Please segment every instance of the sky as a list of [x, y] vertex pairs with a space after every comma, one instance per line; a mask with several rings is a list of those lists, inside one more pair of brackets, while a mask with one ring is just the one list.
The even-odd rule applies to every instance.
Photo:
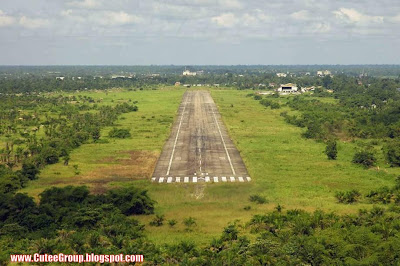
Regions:
[[269, 65], [292, 64], [400, 64], [400, 0], [394, 0], [246, 0], [44, 0], [0, 0], [0, 65], [171, 65], [219, 65], [256, 64]]

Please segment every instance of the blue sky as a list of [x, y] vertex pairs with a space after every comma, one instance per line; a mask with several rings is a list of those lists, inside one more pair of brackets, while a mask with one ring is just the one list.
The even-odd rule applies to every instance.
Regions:
[[400, 64], [400, 1], [396, 0], [365, 1], [355, 0], [344, 1], [310, 0], [276, 0], [272, 1], [252, 0], [153, 0], [139, 1], [117, 0], [0, 0], [0, 64], [22, 65], [73, 64], [119, 64], [128, 65], [171, 64], [191, 65], [198, 64]]

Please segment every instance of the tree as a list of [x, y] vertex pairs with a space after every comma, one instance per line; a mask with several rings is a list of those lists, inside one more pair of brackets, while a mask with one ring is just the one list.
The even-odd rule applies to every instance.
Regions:
[[37, 176], [40, 172], [38, 168], [32, 163], [28, 162], [22, 164], [21, 174], [31, 180], [33, 180], [37, 179]]
[[400, 166], [400, 142], [390, 142], [385, 148], [386, 158], [389, 163], [392, 167], [396, 166]]
[[376, 161], [376, 159], [373, 153], [368, 151], [363, 150], [356, 153], [355, 154], [352, 161], [353, 163], [362, 165], [367, 168], [372, 166], [375, 165]]
[[329, 160], [336, 160], [337, 156], [337, 142], [335, 140], [331, 140], [327, 142], [327, 147], [326, 145], [325, 153], [327, 156]]
[[100, 132], [100, 128], [99, 127], [95, 127], [91, 132], [91, 135], [94, 142], [97, 142], [95, 141], [99, 140], [100, 136], [101, 136]]
[[325, 76], [322, 80], [323, 86], [328, 89], [330, 88], [330, 86], [332, 83], [333, 82], [331, 77], [332, 76], [329, 75]]

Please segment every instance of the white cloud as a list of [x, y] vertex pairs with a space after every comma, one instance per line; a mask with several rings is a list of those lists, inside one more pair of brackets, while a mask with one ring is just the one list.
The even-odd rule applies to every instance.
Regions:
[[22, 16], [19, 20], [19, 24], [23, 27], [31, 29], [40, 28], [49, 25], [49, 21], [45, 19], [35, 18], [29, 18], [25, 16]]
[[225, 13], [218, 16], [213, 17], [211, 18], [212, 22], [213, 22], [219, 26], [224, 27], [228, 27], [226, 28], [233, 27], [236, 23], [237, 21], [235, 15], [232, 13]]
[[49, 21], [45, 19], [37, 18], [30, 18], [26, 16], [22, 16], [18, 18], [17, 16], [12, 16], [5, 14], [1, 9], [0, 12], [0, 27], [12, 26], [13, 25], [20, 26], [31, 29], [40, 28], [48, 25]]
[[143, 20], [138, 16], [132, 15], [122, 11], [118, 12], [110, 11], [108, 11], [103, 13], [100, 17], [96, 17], [95, 19], [99, 24], [106, 25], [116, 26], [117, 25], [123, 25], [142, 22], [141, 21]]
[[87, 8], [89, 9], [99, 7], [101, 4], [99, 0], [84, 0], [82, 1], [73, 1], [68, 3], [68, 5], [73, 7], [80, 8]]
[[213, 17], [212, 16], [211, 21], [221, 27], [230, 28], [234, 26], [238, 26], [255, 27], [260, 26], [264, 23], [269, 22], [273, 19], [262, 11], [263, 10], [257, 9], [256, 10], [252, 10], [240, 16], [236, 15], [233, 13], [224, 13], [218, 16]]
[[296, 12], [295, 12], [290, 15], [291, 18], [298, 20], [309, 20], [311, 17], [310, 13], [308, 12], [310, 11], [305, 10], [301, 10]]
[[347, 23], [357, 23], [361, 24], [378, 23], [382, 23], [383, 21], [383, 16], [373, 16], [365, 15], [361, 13], [354, 9], [342, 8], [338, 9], [340, 10], [333, 11], [333, 15], [334, 13], [336, 17], [337, 18]]
[[0, 11], [0, 27], [3, 27], [13, 25], [15, 22], [16, 24], [16, 19], [14, 17], [7, 15], [1, 10]]
[[135, 15], [129, 14], [123, 11], [104, 11], [92, 12], [88, 13], [71, 10], [62, 10], [61, 15], [69, 19], [78, 23], [86, 23], [104, 26], [120, 26], [128, 24], [133, 24], [142, 22], [143, 19], [140, 17]]

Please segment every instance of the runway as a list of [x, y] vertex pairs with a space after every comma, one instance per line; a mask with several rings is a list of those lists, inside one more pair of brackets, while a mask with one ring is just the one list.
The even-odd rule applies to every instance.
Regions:
[[217, 107], [208, 91], [186, 91], [181, 102], [179, 109], [178, 117], [173, 126], [171, 134], [165, 145], [159, 158], [152, 178], [152, 182], [159, 183], [172, 183], [176, 182], [185, 183], [208, 182], [248, 182], [252, 179], [248, 176], [247, 170], [238, 151], [228, 135], [225, 127], [221, 120]]

